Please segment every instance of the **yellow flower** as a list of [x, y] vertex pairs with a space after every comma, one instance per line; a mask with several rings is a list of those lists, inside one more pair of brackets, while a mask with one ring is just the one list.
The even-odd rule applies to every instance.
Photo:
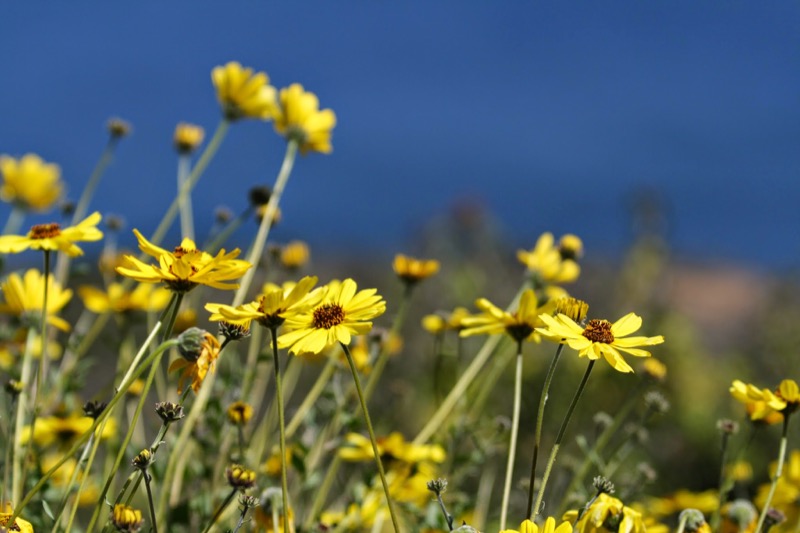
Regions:
[[[78, 463], [74, 458], [70, 458], [57, 469], [50, 479], [53, 486], [62, 489], [67, 487], [74, 473]], [[97, 502], [100, 491], [95, 481], [91, 477], [84, 482], [84, 488], [80, 495], [79, 505], [84, 506], [91, 505]], [[42, 474], [50, 470], [62, 457], [58, 454], [46, 454], [41, 460], [41, 470]], [[80, 483], [84, 476], [84, 472], [79, 469], [77, 475], [76, 480]]]
[[276, 91], [269, 83], [269, 79], [266, 73], [262, 72], [254, 73], [253, 68], [243, 68], [240, 63], [232, 61], [223, 66], [217, 66], [212, 71], [212, 80], [217, 92], [217, 97], [225, 116], [229, 120], [237, 120], [243, 118], [256, 118], [266, 120], [274, 117], [277, 110]]
[[529, 341], [540, 342], [540, 337], [536, 330], [537, 326], [543, 325], [540, 315], [544, 309], [537, 307], [537, 298], [533, 290], [529, 289], [522, 294], [517, 310], [512, 313], [503, 310], [483, 298], [476, 301], [476, 305], [484, 314], [463, 318], [461, 322], [464, 328], [458, 334], [462, 337], [485, 334], [495, 334], [506, 333], [518, 342]]
[[[541, 533], [572, 533], [573, 529], [571, 523], [564, 521], [557, 528], [555, 519], [549, 516], [541, 529]], [[521, 523], [519, 530], [513, 530], [509, 529], [501, 531], [500, 533], [540, 533], [540, 529], [536, 524], [529, 520], [526, 520]]]
[[100, 314], [110, 311], [118, 313], [126, 313], [136, 311], [156, 312], [162, 310], [167, 304], [171, 297], [170, 292], [163, 288], [140, 284], [132, 291], [127, 291], [121, 283], [110, 283], [106, 292], [85, 284], [78, 289], [78, 293], [87, 309], [95, 313]]
[[280, 252], [280, 262], [282, 266], [288, 270], [294, 270], [302, 267], [309, 261], [310, 253], [308, 245], [304, 242], [300, 241], [292, 241], [284, 246]]
[[580, 273], [580, 268], [574, 258], [578, 256], [582, 250], [582, 244], [578, 238], [572, 235], [562, 237], [562, 241], [566, 242], [563, 253], [560, 247], [555, 246], [553, 234], [548, 232], [540, 236], [535, 246], [531, 251], [519, 250], [517, 254], [519, 261], [526, 265], [529, 272], [544, 283], [567, 283], [575, 281]]
[[348, 346], [351, 341], [351, 336], [365, 334], [371, 330], [373, 324], [370, 320], [385, 313], [386, 304], [375, 288], [357, 291], [357, 284], [351, 279], [346, 279], [341, 284], [329, 285], [326, 291], [318, 293], [323, 296], [319, 302], [302, 312], [287, 319], [285, 325], [290, 331], [280, 336], [278, 340], [280, 348], [288, 348], [293, 353], [307, 352], [318, 353], [328, 346], [338, 342]]
[[[74, 441], [90, 429], [94, 422], [93, 418], [80, 414], [73, 414], [66, 417], [52, 416], [40, 417], [36, 419], [33, 435], [33, 442], [40, 447], [46, 447], [55, 444], [61, 448], [67, 448], [72, 445]], [[101, 435], [98, 427], [97, 431], [101, 439], [106, 439], [112, 436], [117, 429], [113, 418], [108, 418]], [[21, 443], [27, 443], [31, 436], [30, 426], [24, 426], [20, 437]]]
[[336, 117], [334, 112], [330, 109], [319, 110], [319, 102], [317, 96], [310, 92], [305, 92], [301, 84], [293, 84], [287, 88], [281, 89], [280, 94], [280, 105], [274, 123], [276, 131], [289, 140], [294, 140], [298, 143], [301, 153], [305, 154], [312, 150], [327, 154], [332, 152], [331, 139], [332, 130], [336, 124]]
[[253, 413], [253, 407], [246, 403], [241, 401], [236, 401], [229, 405], [227, 410], [227, 414], [229, 422], [234, 425], [244, 425], [248, 423], [252, 417]]
[[[793, 531], [800, 516], [800, 479], [800, 451], [792, 450], [789, 455], [784, 465], [782, 474], [777, 483], [774, 495], [770, 506], [786, 514], [786, 521], [781, 525], [776, 526], [772, 531]], [[759, 487], [754, 502], [759, 508], [763, 507], [770, 489], [770, 483], [765, 483]], [[770, 467], [770, 477], [774, 476], [778, 462], [771, 462]]]
[[412, 284], [437, 274], [440, 268], [440, 263], [436, 260], [422, 260], [406, 256], [402, 254], [397, 254], [394, 259], [393, 265], [393, 269], [396, 275], [403, 281], [409, 284]]
[[[262, 470], [268, 475], [276, 478], [281, 475], [282, 465], [280, 454], [280, 449], [277, 445], [272, 448], [270, 455], [262, 467]], [[293, 450], [291, 446], [287, 446], [285, 453], [286, 465], [292, 465]]]
[[[306, 276], [296, 283], [287, 283], [280, 287], [270, 284], [265, 285], [263, 293], [256, 301], [235, 307], [213, 303], [206, 304], [205, 309], [212, 313], [210, 320], [215, 321], [224, 321], [234, 324], [248, 324], [253, 320], [267, 328], [276, 328], [280, 326], [290, 317], [294, 316], [303, 311], [309, 306], [309, 292], [316, 283], [318, 278], [314, 276]], [[322, 293], [316, 293], [320, 298]]]
[[[442, 463], [446, 457], [446, 451], [438, 444], [428, 445], [419, 445], [407, 442], [400, 432], [393, 432], [389, 436], [378, 438], [376, 442], [380, 456], [411, 464], [426, 462]], [[339, 449], [339, 456], [346, 461], [371, 461], [375, 458], [369, 438], [357, 433], [349, 433], [345, 438], [346, 445]]]
[[295, 533], [294, 516], [293, 508], [289, 507], [289, 520], [288, 527], [284, 527], [284, 515], [279, 510], [278, 528], [274, 527], [272, 513], [265, 509], [264, 504], [256, 507], [253, 514], [256, 525], [254, 532], [262, 533], [272, 533], [277, 530], [286, 533]]
[[547, 326], [536, 330], [550, 340], [558, 343], [565, 344], [578, 351], [580, 357], [587, 357], [591, 360], [596, 360], [602, 357], [615, 369], [620, 372], [633, 372], [633, 370], [623, 358], [620, 352], [624, 352], [637, 357], [651, 357], [650, 352], [637, 347], [657, 345], [664, 342], [663, 336], [646, 337], [642, 336], [626, 337], [639, 330], [642, 324], [642, 319], [633, 313], [629, 313], [613, 323], [606, 320], [591, 319], [584, 328], [562, 313], [554, 317], [544, 314], [539, 317]]
[[239, 464], [233, 464], [226, 469], [226, 476], [230, 485], [234, 488], [239, 489], [245, 489], [253, 487], [255, 484], [256, 475], [255, 471], [250, 470]]
[[182, 154], [191, 154], [201, 144], [204, 138], [204, 129], [200, 126], [188, 123], [180, 122], [176, 127], [173, 140], [176, 150]]
[[[0, 284], [5, 298], [5, 303], [0, 305], [0, 312], [7, 313], [18, 316], [29, 325], [37, 325], [41, 317], [45, 284], [44, 275], [35, 269], [30, 269], [21, 277], [15, 273], [10, 274], [5, 282]], [[54, 315], [68, 303], [72, 296], [72, 291], [68, 289], [64, 290], [51, 274], [47, 280], [48, 301], [46, 314], [48, 323], [64, 331], [68, 331], [70, 327], [66, 321]]]
[[46, 163], [36, 154], [27, 154], [18, 160], [7, 156], [0, 156], [0, 171], [3, 177], [3, 182], [0, 186], [0, 199], [32, 210], [45, 210], [53, 206], [62, 194], [63, 184], [60, 178], [60, 169], [57, 164]]
[[96, 227], [102, 218], [99, 212], [95, 212], [75, 226], [68, 227], [62, 229], [58, 223], [41, 224], [33, 226], [26, 236], [14, 235], [0, 236], [0, 253], [18, 253], [28, 249], [51, 251], [61, 251], [72, 257], [83, 255], [83, 250], [74, 243], [96, 241], [102, 239], [103, 233]]
[[138, 230], [134, 231], [142, 251], [158, 260], [158, 266], [148, 265], [129, 255], [125, 257], [130, 268], [118, 267], [116, 272], [141, 282], [154, 283], [163, 281], [172, 292], [186, 292], [201, 284], [220, 289], [237, 289], [239, 284], [223, 283], [240, 277], [252, 266], [247, 261], [235, 259], [241, 253], [238, 248], [226, 254], [224, 249], [219, 251], [215, 257], [198, 249], [192, 240], [185, 238], [173, 252], [169, 252], [149, 242]]
[[196, 394], [209, 372], [214, 372], [215, 366], [221, 350], [221, 345], [215, 336], [208, 332], [193, 327], [181, 334], [179, 349], [182, 357], [170, 364], [167, 372], [182, 371], [178, 381], [178, 393], [181, 393], [184, 380], [192, 378], [191, 388]]
[[5, 512], [0, 512], [0, 526], [2, 526], [2, 531], [26, 533], [35, 533], [31, 523], [19, 517], [16, 518], [13, 526], [9, 528], [9, 522], [13, 513], [13, 510], [10, 505], [5, 505]]
[[114, 526], [119, 532], [128, 533], [134, 533], [139, 531], [143, 523], [143, 519], [141, 511], [128, 506], [124, 504], [116, 504], [114, 507], [111, 519]]
[[424, 316], [422, 320], [422, 325], [425, 330], [433, 334], [438, 334], [448, 330], [460, 331], [464, 327], [463, 323], [463, 319], [470, 316], [470, 312], [465, 307], [456, 307], [451, 313], [441, 312]]
[[667, 370], [667, 366], [659, 360], [655, 358], [649, 358], [644, 360], [641, 366], [645, 375], [656, 381], [660, 382], [666, 380]]
[[718, 492], [713, 489], [700, 492], [694, 492], [686, 490], [679, 490], [669, 495], [659, 498], [653, 498], [648, 501], [647, 508], [650, 515], [657, 518], [669, 516], [673, 514], [678, 513], [688, 508], [693, 508], [705, 513], [711, 513], [719, 506], [719, 499]]
[[729, 390], [731, 394], [735, 399], [744, 404], [751, 421], [772, 424], [783, 421], [783, 413], [788, 403], [768, 389], [760, 389], [751, 384], [746, 384], [739, 380], [734, 380]]
[[[641, 514], [633, 509], [624, 505], [620, 500], [605, 493], [600, 493], [578, 522], [573, 526], [576, 533], [645, 533], [645, 528]], [[573, 510], [566, 513], [562, 519], [572, 521], [577, 519], [578, 511]]]

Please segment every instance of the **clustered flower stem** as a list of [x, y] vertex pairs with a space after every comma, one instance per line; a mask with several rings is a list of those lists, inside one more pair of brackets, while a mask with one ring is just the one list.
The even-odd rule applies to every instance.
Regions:
[[782, 431], [776, 468], [767, 497], [763, 504], [762, 509], [755, 531], [760, 533], [766, 519], [779, 481], [782, 475], [786, 453], [788, 437], [787, 439], [789, 420], [791, 412], [786, 411], [784, 415]]
[[517, 341], [517, 350], [515, 370], [514, 392], [512, 418], [509, 447], [505, 478], [502, 498], [500, 524], [500, 530], [506, 529], [506, 521], [515, 460], [521, 406], [522, 388], [523, 355], [522, 346], [522, 341]]
[[393, 526], [396, 533], [401, 531], [399, 527], [385, 474], [373, 428], [355, 363], [348, 347], [344, 343], [340, 343], [344, 352], [351, 370], [360, 404], [371, 442], [374, 456], [376, 464], [383, 487]]
[[533, 517], [537, 516], [540, 510], [548, 480], [556, 460], [557, 455], [565, 433], [575, 408], [584, 390], [596, 360], [590, 360], [587, 366], [586, 370], [572, 399], [558, 433], [549, 457], [533, 509]]
[[533, 518], [533, 510], [535, 482], [535, 477], [539, 451], [541, 443], [541, 438], [545, 407], [548, 396], [551, 383], [561, 354], [565, 345], [559, 344], [549, 366], [541, 392], [538, 407], [535, 429], [535, 436], [529, 481], [527, 509], [525, 517]]
[[279, 447], [281, 458], [281, 488], [283, 513], [287, 524], [289, 520], [289, 502], [287, 472], [286, 449], [286, 434], [284, 414], [284, 405], [282, 385], [282, 378], [280, 368], [280, 361], [278, 347], [278, 340], [277, 327], [270, 328], [271, 334], [276, 392], [276, 400], [278, 412], [279, 426]]

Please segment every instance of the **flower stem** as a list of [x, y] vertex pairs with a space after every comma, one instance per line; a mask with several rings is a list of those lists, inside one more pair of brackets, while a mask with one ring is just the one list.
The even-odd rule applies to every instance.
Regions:
[[[259, 229], [247, 259], [249, 263], [255, 266], [260, 258], [267, 240], [273, 219], [277, 211], [282, 194], [291, 173], [298, 149], [297, 141], [291, 140], [287, 144], [285, 156], [260, 224]], [[237, 306], [241, 304], [251, 284], [256, 268], [251, 268], [242, 277], [239, 288], [236, 293], [232, 305]]]
[[10, 213], [2, 233], [4, 235], [16, 234], [20, 228], [25, 217], [26, 213], [25, 209], [18, 205], [13, 205]]
[[[21, 438], [22, 431], [25, 421], [27, 407], [30, 401], [29, 395], [32, 375], [32, 362], [33, 341], [35, 337], [35, 330], [31, 327], [27, 333], [25, 351], [23, 356], [21, 376], [22, 390], [18, 398], [15, 422], [13, 452], [11, 502], [18, 502], [22, 494], [24, 479], [22, 474], [24, 453]], [[33, 434], [31, 430], [29, 441], [33, 439]]]
[[719, 493], [718, 503], [711, 517], [709, 524], [713, 531], [717, 531], [721, 515], [721, 509], [723, 504], [726, 475], [725, 477], [729, 437], [730, 439], [730, 433], [726, 431], [722, 431], [722, 438], [720, 456], [720, 470], [718, 484], [718, 495]]
[[535, 429], [535, 437], [529, 482], [527, 509], [525, 516], [529, 519], [533, 517], [533, 511], [535, 480], [536, 469], [541, 442], [541, 436], [546, 402], [548, 398], [550, 386], [561, 354], [565, 345], [559, 344], [554, 355], [547, 372], [540, 396]]
[[346, 356], [354, 381], [371, 442], [374, 456], [376, 464], [383, 487], [395, 533], [400, 531], [400, 530], [389, 491], [389, 487], [386, 478], [372, 425], [355, 363], [348, 347], [344, 343], [340, 343]]
[[516, 447], [518, 434], [522, 391], [522, 377], [523, 365], [522, 342], [518, 340], [517, 347], [513, 409], [509, 451], [502, 499], [500, 525], [500, 530], [505, 530], [509, 499], [510, 495], [516, 451]]
[[329, 356], [323, 369], [312, 387], [306, 395], [303, 401], [296, 411], [286, 428], [286, 433], [287, 437], [291, 437], [301, 424], [308, 412], [314, 405], [333, 375], [336, 367], [336, 362], [333, 358]]
[[545, 472], [542, 481], [533, 509], [533, 518], [539, 513], [547, 483], [556, 459], [561, 444], [565, 433], [575, 408], [584, 390], [596, 360], [590, 360], [579, 385], [573, 397], [558, 433], [546, 466]]
[[[278, 347], [278, 340], [277, 327], [271, 327], [272, 346], [274, 367], [274, 373], [276, 388], [276, 399], [278, 412], [280, 443], [281, 467], [281, 485], [283, 512], [285, 518], [285, 522], [289, 522], [289, 503], [287, 473], [286, 450], [286, 436], [283, 399], [282, 380], [280, 369], [280, 361]], [[283, 524], [285, 530], [287, 524]]]
[[787, 444], [787, 436], [790, 413], [786, 412], [784, 414], [783, 427], [776, 469], [767, 497], [763, 505], [755, 531], [761, 532], [773, 498], [777, 487], [778, 482], [782, 475], [783, 467], [785, 459]]
[[178, 160], [177, 183], [179, 194], [178, 198], [179, 202], [180, 220], [182, 237], [191, 239], [193, 242], [195, 239], [194, 232], [193, 213], [190, 193], [180, 194], [183, 189], [184, 183], [186, 183], [190, 170], [191, 163], [189, 154], [180, 154]]
[[211, 520], [203, 531], [203, 533], [210, 531], [213, 526], [233, 499], [237, 493], [237, 489], [233, 489], [232, 491], [218, 508], [214, 514]]
[[[80, 497], [90, 476], [88, 475], [84, 475], [75, 495], [68, 521], [65, 531], [68, 532], [72, 531], [72, 527], [80, 502]], [[88, 473], [91, 469], [96, 453], [99, 447], [100, 439], [95, 437], [86, 465], [85, 470]], [[106, 427], [107, 419], [100, 426], [99, 433], [101, 436]]]
[[151, 487], [151, 476], [147, 472], [143, 472], [144, 479], [147, 496], [149, 507], [153, 533], [158, 533], [155, 510], [154, 505]]

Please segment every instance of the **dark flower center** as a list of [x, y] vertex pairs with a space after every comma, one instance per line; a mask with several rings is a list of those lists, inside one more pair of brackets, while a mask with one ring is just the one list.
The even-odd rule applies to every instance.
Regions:
[[608, 344], [612, 344], [615, 339], [613, 334], [611, 331], [612, 324], [606, 320], [591, 319], [587, 324], [582, 334], [585, 337], [591, 341]]
[[61, 234], [60, 227], [59, 223], [51, 223], [47, 224], [43, 224], [35, 225], [31, 228], [30, 233], [30, 239], [43, 239], [55, 237]]
[[345, 317], [344, 309], [340, 305], [331, 303], [332, 304], [324, 304], [313, 311], [313, 326], [318, 329], [329, 329], [343, 322]]
[[188, 250], [180, 246], [176, 246], [174, 249], [173, 255], [177, 258], [181, 258], [182, 257], [188, 253], [189, 253], [193, 250]]

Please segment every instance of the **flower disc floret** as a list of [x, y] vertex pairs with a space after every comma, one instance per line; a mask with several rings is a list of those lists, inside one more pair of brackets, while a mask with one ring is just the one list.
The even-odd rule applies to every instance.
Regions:
[[61, 228], [59, 224], [53, 223], [34, 225], [26, 235], [9, 235], [0, 237], [0, 253], [18, 253], [28, 249], [48, 251], [61, 251], [72, 257], [83, 255], [83, 250], [74, 243], [102, 240], [103, 234], [97, 227], [102, 218], [99, 212], [95, 212], [75, 226]]
[[219, 289], [230, 290], [238, 288], [238, 284], [224, 282], [240, 278], [251, 265], [248, 261], [236, 259], [241, 251], [237, 248], [227, 254], [223, 248], [214, 256], [197, 249], [195, 243], [186, 237], [172, 253], [151, 243], [137, 230], [133, 230], [142, 251], [158, 260], [158, 265], [149, 265], [130, 255], [124, 256], [128, 266], [117, 267], [116, 272], [141, 282], [150, 283], [164, 282], [171, 291], [181, 293], [189, 291], [198, 285], [205, 285]]
[[546, 327], [536, 328], [537, 332], [554, 342], [565, 344], [578, 351], [580, 357], [586, 357], [593, 361], [603, 357], [612, 367], [621, 372], [634, 372], [629, 364], [625, 361], [620, 352], [624, 352], [637, 357], [650, 357], [651, 353], [639, 347], [660, 344], [664, 342], [663, 336], [646, 337], [642, 336], [627, 337], [641, 328], [642, 318], [632, 312], [613, 323], [605, 320], [591, 319], [584, 328], [569, 317], [563, 314], [552, 316], [544, 314], [539, 315]]

